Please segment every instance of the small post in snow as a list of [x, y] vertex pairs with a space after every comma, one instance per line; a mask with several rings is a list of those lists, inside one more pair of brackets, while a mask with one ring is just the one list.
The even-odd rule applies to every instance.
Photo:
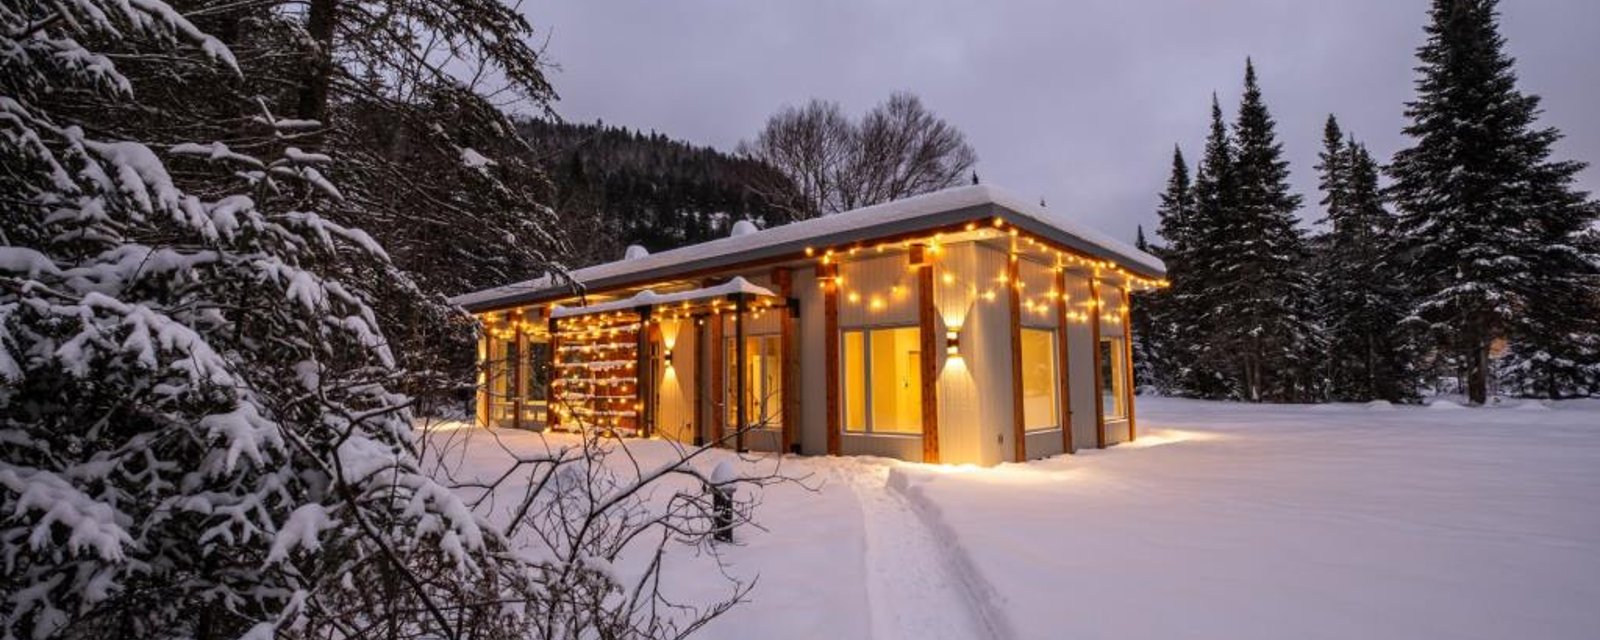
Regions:
[[713, 539], [717, 542], [731, 543], [733, 539], [734, 513], [733, 508], [733, 489], [730, 484], [737, 478], [731, 461], [723, 460], [714, 469], [707, 490], [711, 493], [712, 505]]

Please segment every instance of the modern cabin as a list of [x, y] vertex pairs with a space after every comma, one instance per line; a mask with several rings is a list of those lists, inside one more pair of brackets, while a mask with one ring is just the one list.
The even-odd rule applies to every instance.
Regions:
[[487, 426], [551, 430], [600, 429], [623, 436], [669, 438], [691, 444], [710, 443], [746, 450], [838, 455], [867, 454], [927, 462], [991, 464], [1037, 458], [1133, 440], [1137, 432], [1128, 324], [1132, 292], [1165, 285], [1162, 261], [998, 189], [978, 184], [765, 229], [740, 224], [725, 238], [654, 254], [633, 250], [622, 260], [455, 297], [453, 301], [480, 317], [483, 325], [476, 418]]

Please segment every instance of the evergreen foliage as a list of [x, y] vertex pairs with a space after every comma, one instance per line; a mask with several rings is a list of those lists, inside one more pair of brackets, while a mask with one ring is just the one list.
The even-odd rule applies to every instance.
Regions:
[[1408, 319], [1438, 350], [1437, 363], [1445, 373], [1457, 372], [1472, 403], [1487, 401], [1492, 352], [1498, 340], [1511, 339], [1513, 365], [1525, 388], [1559, 395], [1563, 380], [1581, 378], [1583, 369], [1592, 369], [1591, 326], [1585, 315], [1596, 296], [1593, 255], [1586, 256], [1577, 238], [1594, 219], [1594, 207], [1571, 184], [1582, 163], [1551, 160], [1553, 144], [1561, 135], [1553, 129], [1536, 127], [1540, 99], [1517, 90], [1512, 58], [1504, 53], [1495, 0], [1435, 0], [1430, 8], [1426, 42], [1418, 50], [1417, 96], [1405, 109], [1409, 122], [1404, 131], [1414, 143], [1396, 154], [1388, 170], [1393, 182], [1388, 192], [1399, 209], [1398, 226], [1414, 301]]
[[763, 228], [786, 221], [787, 205], [772, 205], [771, 194], [792, 193], [792, 188], [775, 187], [758, 191], [752, 185], [782, 185], [788, 178], [759, 160], [726, 154], [709, 147], [697, 146], [654, 132], [648, 133], [600, 124], [568, 124], [545, 119], [531, 119], [519, 122], [516, 129], [531, 143], [534, 155], [554, 185], [554, 205], [567, 232], [586, 241], [574, 244], [568, 258], [575, 267], [621, 259], [625, 246], [638, 245], [655, 252], [727, 236], [734, 222], [747, 218]]
[[1379, 167], [1364, 147], [1352, 138], [1346, 139], [1334, 116], [1330, 115], [1325, 128], [1324, 148], [1319, 157], [1319, 185], [1324, 195], [1322, 203], [1331, 231], [1319, 240], [1316, 260], [1321, 304], [1320, 314], [1327, 341], [1326, 373], [1329, 395], [1333, 400], [1360, 401], [1375, 399], [1398, 401], [1411, 398], [1415, 390], [1406, 338], [1399, 324], [1405, 313], [1405, 281], [1392, 253], [1395, 242], [1393, 217], [1384, 206], [1379, 186]]

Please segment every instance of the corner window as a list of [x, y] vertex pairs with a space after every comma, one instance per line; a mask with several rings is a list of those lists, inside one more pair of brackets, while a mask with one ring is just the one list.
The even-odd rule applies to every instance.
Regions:
[[922, 392], [920, 330], [915, 326], [850, 330], [842, 331], [842, 372], [844, 427], [846, 431], [864, 433], [912, 435], [922, 434], [921, 396]]
[[1024, 424], [1027, 431], [1040, 431], [1059, 428], [1059, 420], [1056, 335], [1054, 330], [1023, 328], [1020, 335], [1022, 382], [1021, 396], [1024, 408]]
[[1104, 417], [1106, 421], [1125, 419], [1127, 414], [1125, 385], [1126, 381], [1126, 351], [1123, 346], [1123, 339], [1119, 337], [1102, 337], [1099, 347], [1100, 351], [1101, 403]]

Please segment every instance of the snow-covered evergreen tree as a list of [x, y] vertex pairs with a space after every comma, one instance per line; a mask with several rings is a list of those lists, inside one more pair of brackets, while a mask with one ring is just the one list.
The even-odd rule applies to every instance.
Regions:
[[[1136, 294], [1134, 311], [1141, 321], [1133, 328], [1144, 351], [1139, 354], [1145, 362], [1136, 366], [1139, 384], [1164, 393], [1182, 392], [1175, 373], [1183, 369], [1180, 353], [1180, 342], [1172, 331], [1176, 304], [1171, 287]], [[1159, 224], [1157, 232], [1166, 244], [1149, 243], [1145, 239], [1141, 225], [1139, 239], [1143, 248], [1166, 261], [1173, 278], [1182, 278], [1190, 259], [1191, 245], [1187, 237], [1187, 226], [1194, 213], [1194, 192], [1187, 163], [1180, 148], [1175, 146], [1168, 182], [1160, 197], [1157, 213]]]
[[[409, 628], [449, 629], [457, 626], [423, 596], [482, 573], [496, 540], [450, 491], [416, 470], [406, 398], [387, 388], [399, 371], [360, 282], [387, 272], [388, 256], [365, 233], [326, 220], [316, 209], [342, 196], [324, 176], [331, 158], [296, 148], [289, 139], [306, 124], [262, 111], [239, 125], [274, 143], [243, 151], [204, 139], [152, 147], [82, 116], [123, 108], [135, 96], [118, 62], [149, 56], [238, 73], [232, 51], [163, 3], [84, 0], [72, 3], [23, 1], [0, 8], [0, 119], [0, 208], [0, 506], [0, 542], [8, 552], [0, 576], [0, 627], [6, 637], [271, 637], [290, 630], [358, 636], [369, 621], [341, 618], [351, 612], [380, 616]], [[202, 197], [183, 189], [166, 161], [186, 157], [234, 179], [233, 192]], [[379, 606], [366, 601], [361, 590], [407, 577], [422, 567], [438, 577], [432, 585], [406, 584]], [[469, 609], [457, 612], [492, 625], [501, 613]]]
[[1346, 139], [1333, 115], [1329, 116], [1324, 131], [1324, 148], [1319, 157], [1319, 185], [1323, 192], [1324, 220], [1332, 229], [1323, 240], [1319, 260], [1321, 315], [1327, 341], [1326, 375], [1332, 399], [1350, 401], [1381, 399], [1396, 401], [1410, 397], [1413, 391], [1407, 343], [1398, 323], [1405, 314], [1404, 280], [1395, 263], [1393, 216], [1385, 209], [1379, 185], [1379, 167], [1364, 147], [1352, 138]]
[[1503, 50], [1495, 0], [1433, 0], [1424, 44], [1418, 49], [1417, 97], [1407, 105], [1407, 134], [1415, 143], [1397, 153], [1388, 169], [1415, 302], [1408, 319], [1440, 349], [1440, 361], [1460, 375], [1470, 401], [1480, 404], [1488, 399], [1491, 349], [1498, 339], [1511, 337], [1523, 391], [1547, 392], [1581, 367], [1587, 331], [1581, 318], [1582, 301], [1595, 296], [1593, 259], [1583, 256], [1575, 240], [1594, 217], [1594, 209], [1571, 184], [1582, 163], [1551, 160], [1552, 145], [1561, 135], [1552, 128], [1537, 128], [1539, 98], [1517, 90], [1513, 61]]
[[1307, 254], [1296, 216], [1302, 198], [1290, 192], [1288, 165], [1275, 134], [1275, 124], [1262, 97], [1252, 62], [1247, 62], [1243, 96], [1233, 133], [1232, 175], [1235, 195], [1226, 230], [1216, 241], [1221, 243], [1212, 289], [1220, 341], [1236, 361], [1238, 394], [1251, 401], [1305, 401], [1317, 398], [1319, 382], [1316, 370], [1318, 337], [1314, 319], [1309, 281], [1304, 268]]
[[1210, 128], [1203, 155], [1195, 176], [1188, 220], [1171, 228], [1163, 225], [1162, 233], [1178, 250], [1169, 266], [1171, 285], [1164, 310], [1173, 340], [1166, 356], [1172, 362], [1175, 392], [1184, 395], [1210, 398], [1231, 397], [1236, 393], [1227, 376], [1231, 362], [1228, 350], [1221, 342], [1224, 319], [1218, 295], [1218, 285], [1225, 274], [1227, 246], [1234, 228], [1233, 218], [1237, 194], [1235, 185], [1233, 145], [1217, 97], [1212, 95]]

